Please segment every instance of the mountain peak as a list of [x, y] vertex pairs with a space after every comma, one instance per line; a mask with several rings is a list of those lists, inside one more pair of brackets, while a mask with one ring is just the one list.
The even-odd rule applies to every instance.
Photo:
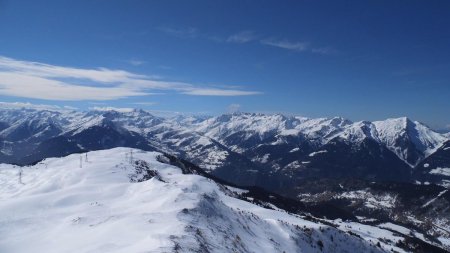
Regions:
[[412, 167], [413, 167], [422, 159], [427, 156], [442, 145], [446, 138], [442, 135], [432, 130], [427, 126], [419, 122], [414, 122], [405, 116], [400, 118], [393, 118], [382, 121], [377, 121], [373, 122], [376, 127], [380, 140], [392, 151], [400, 158], [406, 162]]
[[389, 118], [381, 121], [374, 121], [374, 123], [379, 123], [380, 124], [383, 122], [392, 127], [399, 128], [405, 128], [408, 126], [406, 125], [413, 122], [407, 117], [405, 116], [401, 117], [395, 118]]

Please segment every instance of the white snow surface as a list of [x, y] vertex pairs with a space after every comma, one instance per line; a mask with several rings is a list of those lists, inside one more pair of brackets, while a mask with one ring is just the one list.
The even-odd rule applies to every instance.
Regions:
[[335, 197], [337, 199], [345, 198], [348, 199], [357, 199], [362, 200], [364, 201], [364, 205], [368, 208], [374, 209], [379, 208], [393, 208], [397, 197], [389, 194], [381, 194], [379, 195], [368, 192], [361, 190], [358, 191], [353, 191], [345, 192]]
[[309, 157], [313, 157], [319, 154], [326, 153], [329, 151], [325, 150], [318, 150], [320, 151], [313, 152], [309, 154]]
[[341, 229], [347, 231], [351, 231], [357, 234], [363, 238], [363, 239], [372, 241], [374, 243], [380, 242], [382, 248], [387, 251], [392, 252], [406, 252], [406, 251], [394, 245], [390, 244], [383, 243], [388, 240], [394, 242], [398, 242], [396, 241], [402, 240], [402, 237], [396, 233], [380, 227], [372, 226], [367, 225], [354, 222], [344, 222], [340, 220], [335, 220], [334, 223], [338, 225]]
[[345, 127], [351, 125], [351, 121], [339, 117], [331, 118], [322, 118], [312, 119], [298, 116], [294, 117], [290, 117], [279, 114], [270, 115], [250, 113], [234, 113], [213, 117], [192, 125], [197, 132], [204, 133], [205, 135], [218, 140], [237, 132], [244, 132], [244, 139], [252, 138], [255, 134], [262, 139], [269, 134], [275, 134], [281, 137], [283, 136], [303, 134], [312, 139], [317, 139], [321, 142], [326, 143], [328, 137], [335, 133], [340, 131]]
[[405, 117], [401, 118], [394, 118], [381, 121], [377, 121], [373, 122], [377, 130], [380, 141], [385, 144], [387, 148], [394, 152], [397, 156], [406, 162], [411, 166], [417, 165], [420, 161], [420, 159], [413, 162], [407, 162], [408, 154], [407, 149], [399, 144], [404, 142], [404, 140], [409, 139], [414, 145], [417, 150], [423, 153], [425, 158], [434, 152], [446, 142], [448, 138], [432, 130], [428, 127], [417, 121], [411, 121]]
[[450, 168], [444, 168], [438, 167], [434, 169], [432, 169], [429, 173], [431, 174], [440, 175], [449, 176], [450, 178]]
[[330, 140], [335, 138], [338, 137], [347, 141], [352, 142], [359, 143], [368, 138], [372, 139], [379, 142], [379, 140], [375, 126], [370, 122], [366, 121], [360, 121], [347, 126], [343, 129], [335, 134], [330, 136], [328, 139]]
[[449, 190], [445, 190], [443, 191], [442, 191], [434, 198], [430, 200], [422, 206], [423, 208], [429, 206], [431, 204], [444, 194]]
[[[88, 162], [85, 155], [75, 154], [62, 158], [51, 158], [29, 167], [20, 167], [4, 164], [0, 164], [0, 252], [78, 252], [199, 252], [201, 249], [216, 252], [384, 252], [366, 241], [334, 228], [304, 220], [288, 213], [264, 208], [232, 197], [225, 188], [206, 178], [196, 175], [183, 175], [180, 169], [157, 161], [159, 153], [133, 150], [133, 158], [159, 174], [157, 176], [142, 182], [144, 173], [138, 170], [138, 166], [129, 162], [130, 148], [114, 148], [116, 149], [88, 152]], [[318, 245], [321, 240], [323, 248]]]
[[411, 232], [411, 230], [402, 226], [388, 222], [387, 223], [383, 223], [379, 225], [378, 226], [382, 228], [385, 228], [398, 232], [402, 234], [407, 235]]

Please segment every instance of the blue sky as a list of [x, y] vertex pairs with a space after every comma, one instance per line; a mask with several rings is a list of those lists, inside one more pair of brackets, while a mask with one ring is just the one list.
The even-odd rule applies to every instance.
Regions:
[[342, 116], [355, 120], [375, 120], [390, 117], [407, 116], [436, 128], [446, 128], [450, 123], [450, 2], [446, 1], [150, 1], [133, 0], [129, 1], [44, 1], [0, 0], [0, 101], [69, 106], [85, 109], [98, 106], [135, 107], [162, 112], [218, 114], [239, 108], [243, 111], [272, 113], [277, 112], [314, 117]]

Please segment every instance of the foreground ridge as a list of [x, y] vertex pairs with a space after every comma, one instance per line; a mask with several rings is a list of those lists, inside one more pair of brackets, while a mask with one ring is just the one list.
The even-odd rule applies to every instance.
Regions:
[[[392, 250], [403, 252], [410, 239], [388, 229], [364, 225], [351, 221], [313, 219], [309, 221], [300, 216], [288, 213], [274, 206], [270, 210], [240, 199], [248, 190], [222, 185], [200, 175], [184, 174], [182, 170], [169, 164], [169, 158], [159, 153], [126, 148], [116, 148], [108, 150], [90, 152], [85, 154], [73, 154], [63, 158], [50, 158], [28, 168], [2, 164], [0, 170], [0, 235], [0, 248], [2, 252], [93, 252], [97, 251], [120, 252], [326, 252], [384, 252]], [[403, 240], [403, 244], [396, 243]]]

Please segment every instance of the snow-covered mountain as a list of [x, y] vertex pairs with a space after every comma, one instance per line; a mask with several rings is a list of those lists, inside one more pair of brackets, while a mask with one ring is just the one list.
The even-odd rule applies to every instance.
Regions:
[[[393, 252], [445, 252], [445, 245], [431, 241], [416, 231], [391, 223], [370, 224], [342, 219], [329, 220], [316, 218], [302, 213], [295, 214], [286, 212], [272, 203], [246, 197], [252, 190], [235, 188], [187, 171], [183, 164], [181, 168], [170, 165], [171, 158], [160, 153], [127, 148], [117, 148], [81, 154], [73, 154], [63, 158], [48, 158], [32, 166], [22, 167], [0, 164], [0, 252]], [[250, 200], [266, 207], [252, 204]], [[271, 196], [264, 195], [269, 201]]]
[[448, 138], [440, 134], [431, 130], [431, 129], [417, 121], [412, 121], [407, 118], [399, 118], [395, 119], [388, 119], [384, 121], [375, 121], [374, 124], [378, 133], [378, 138], [392, 151], [411, 166], [415, 166], [422, 160], [434, 152], [443, 145], [443, 144]]
[[[200, 163], [204, 168], [213, 170], [219, 167], [227, 167], [231, 158], [235, 161], [232, 166], [244, 165], [248, 167], [252, 167], [250, 163], [246, 163], [245, 159], [235, 159], [237, 155], [215, 141], [205, 136], [200, 135], [174, 121], [154, 116], [142, 110], [117, 111], [113, 110], [96, 110], [85, 112], [55, 111], [46, 111], [21, 109], [0, 110], [0, 122], [5, 125], [0, 133], [0, 156], [3, 162], [10, 162], [22, 164], [35, 162], [44, 158], [65, 155], [76, 152], [109, 148], [123, 146], [135, 147], [147, 150], [160, 150], [188, 158], [193, 162]], [[26, 131], [21, 131], [12, 138], [10, 133], [16, 133], [18, 126], [27, 126]], [[53, 131], [49, 132], [47, 122], [56, 122], [52, 126]], [[45, 137], [38, 140], [35, 136]], [[239, 164], [237, 160], [244, 160]]]
[[443, 134], [446, 138], [450, 140], [450, 132]]
[[[270, 168], [274, 171], [289, 177], [346, 177], [352, 175], [368, 179], [395, 180], [409, 180], [413, 169], [416, 165], [443, 145], [447, 138], [418, 122], [413, 122], [406, 118], [390, 119], [383, 121], [370, 122], [366, 121], [354, 122], [341, 118], [328, 118], [311, 119], [300, 117], [288, 117], [281, 115], [272, 115], [241, 113], [236, 113], [209, 118], [203, 121], [191, 124], [190, 128], [194, 128], [198, 132], [218, 141], [232, 150], [247, 157], [254, 162]], [[358, 168], [357, 172], [350, 168]]]
[[370, 180], [414, 181], [413, 174], [415, 166], [438, 150], [448, 138], [432, 130], [423, 124], [403, 118], [372, 122], [365, 121], [353, 122], [339, 117], [311, 119], [302, 117], [285, 116], [280, 114], [271, 115], [248, 113], [239, 113], [227, 114], [216, 117], [187, 117], [161, 118], [142, 110], [125, 110], [105, 109], [86, 112], [6, 108], [0, 111], [0, 161], [21, 164], [33, 163], [47, 157], [61, 156], [76, 152], [111, 148], [122, 146], [134, 147], [146, 150], [158, 150], [184, 158], [200, 166], [210, 172], [227, 180], [244, 185], [278, 186], [279, 182], [298, 178], [327, 177], [335, 178], [356, 176]]
[[[311, 119], [300, 117], [288, 117], [280, 114], [270, 115], [250, 113], [232, 113], [210, 118], [198, 123], [194, 124], [195, 130], [213, 138], [219, 140], [223, 140], [226, 144], [228, 139], [232, 139], [238, 132], [242, 141], [248, 141], [255, 140], [264, 141], [265, 139], [274, 137], [281, 138], [284, 136], [303, 136], [309, 140], [323, 144], [334, 134], [340, 131], [347, 126], [351, 125], [351, 121], [341, 118], [335, 118], [329, 119], [325, 118]], [[232, 145], [230, 148], [240, 150], [240, 147]], [[258, 145], [258, 142], [253, 145]]]
[[247, 149], [238, 143], [232, 143], [232, 139], [238, 134], [241, 142], [245, 142], [251, 140], [259, 140], [254, 142], [254, 146], [259, 145], [267, 139], [275, 137], [272, 143], [282, 142], [282, 138], [286, 136], [301, 136], [314, 143], [325, 144], [331, 140], [338, 137], [351, 142], [359, 142], [367, 138], [372, 139], [382, 144], [395, 153], [398, 157], [412, 166], [416, 165], [420, 160], [434, 152], [438, 148], [447, 140], [447, 137], [432, 130], [425, 125], [417, 121], [413, 122], [407, 118], [388, 119], [384, 121], [377, 121], [373, 122], [363, 121], [354, 123], [348, 120], [341, 118], [335, 118], [329, 119], [325, 118], [311, 119], [300, 117], [288, 117], [278, 114], [272, 115], [240, 113], [236, 113], [207, 119], [202, 122], [192, 124], [197, 131], [229, 145], [233, 150], [246, 151]]
[[415, 171], [416, 177], [420, 182], [427, 183], [433, 183], [443, 185], [450, 188], [450, 139], [441, 147], [418, 164]]

